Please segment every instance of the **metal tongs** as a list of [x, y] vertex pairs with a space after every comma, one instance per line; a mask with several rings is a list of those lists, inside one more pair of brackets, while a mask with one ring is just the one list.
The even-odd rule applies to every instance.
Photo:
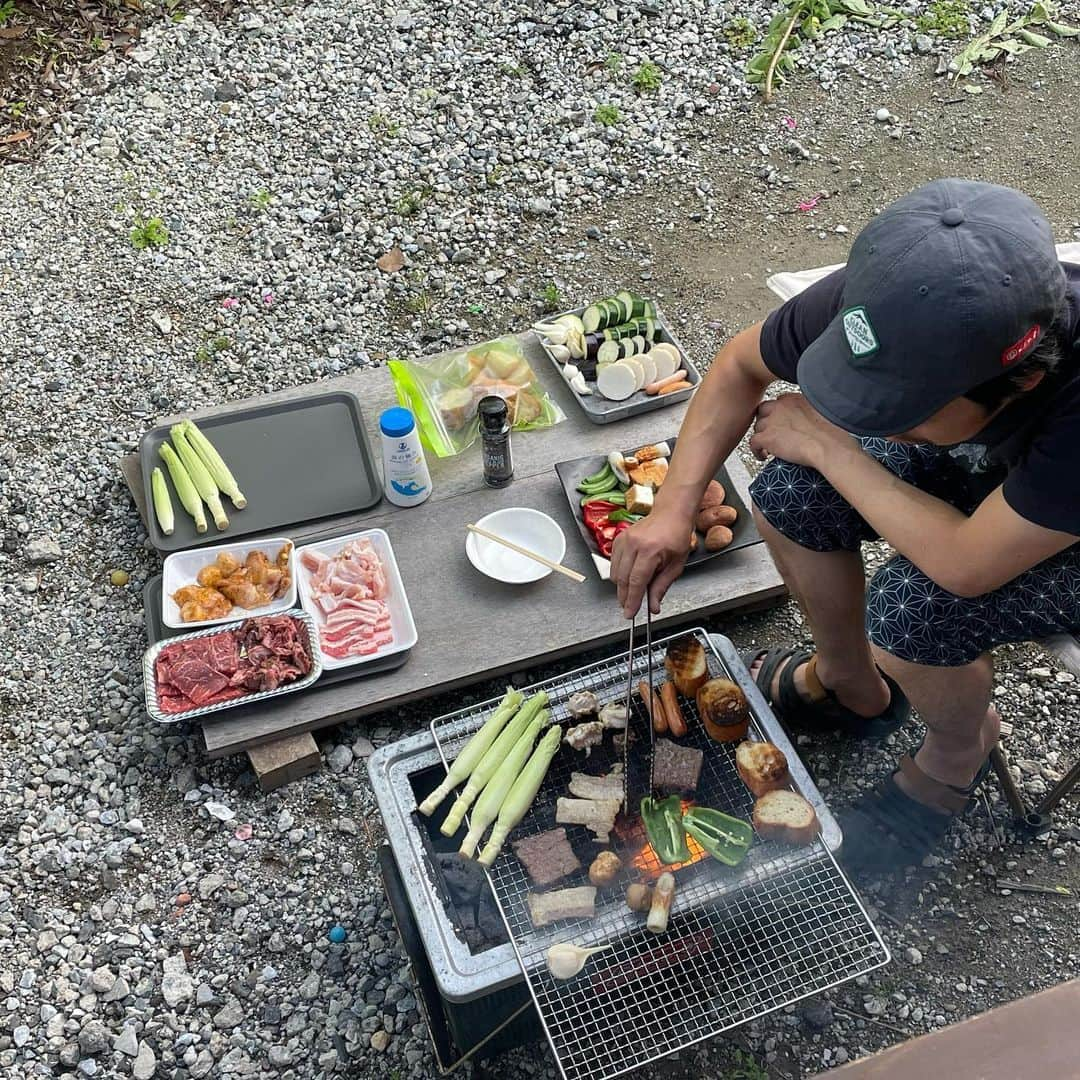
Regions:
[[640, 715], [644, 716], [644, 722], [634, 717], [633, 700], [635, 680], [634, 659], [637, 613], [632, 617], [629, 633], [627, 659], [627, 683], [625, 703], [627, 721], [624, 740], [623, 764], [624, 768], [624, 813], [635, 818], [639, 812], [640, 798], [651, 795], [654, 739], [652, 718], [653, 686], [653, 654], [650, 601], [646, 592], [645, 603], [647, 697]]

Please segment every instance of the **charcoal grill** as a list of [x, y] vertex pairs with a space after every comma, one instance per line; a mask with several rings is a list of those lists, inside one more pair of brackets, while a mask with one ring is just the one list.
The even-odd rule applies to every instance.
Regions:
[[[889, 951], [833, 856], [841, 841], [839, 829], [797, 755], [726, 638], [691, 630], [705, 644], [711, 677], [727, 677], [739, 683], [752, 705], [751, 736], [778, 744], [787, 756], [794, 786], [814, 807], [823, 828], [816, 843], [796, 848], [757, 839], [745, 861], [735, 869], [716, 862], [693, 844], [691, 861], [673, 869], [678, 887], [667, 934], [658, 937], [645, 930], [643, 918], [625, 907], [622, 887], [601, 891], [593, 920], [566, 920], [539, 930], [532, 926], [525, 900], [531, 886], [520, 863], [507, 849], [488, 873], [515, 955], [564, 1080], [605, 1080], [882, 966], [890, 960]], [[700, 747], [706, 754], [695, 801], [749, 819], [753, 800], [734, 769], [734, 746], [710, 742], [691, 703], [684, 703], [690, 733], [680, 743]], [[608, 740], [589, 757], [563, 749], [558, 755], [531, 810], [513, 834], [517, 839], [555, 826], [555, 799], [566, 794], [571, 771], [605, 774], [620, 757]], [[603, 702], [624, 700], [627, 674], [625, 653], [525, 689], [548, 691], [554, 724], [573, 725], [564, 705], [572, 692], [590, 690]], [[430, 732], [445, 766], [496, 705], [492, 700], [433, 721]], [[607, 946], [574, 981], [555, 981], [546, 970], [546, 951], [560, 941]], [[661, 870], [642, 836], [631, 824], [617, 839], [619, 854], [631, 853], [631, 879], [655, 878]], [[634, 681], [645, 676], [650, 656], [640, 648], [634, 656]], [[668, 638], [652, 644], [652, 669], [661, 671]], [[589, 847], [584, 827], [567, 826], [577, 846]], [[631, 730], [643, 724], [643, 705], [634, 697]]]

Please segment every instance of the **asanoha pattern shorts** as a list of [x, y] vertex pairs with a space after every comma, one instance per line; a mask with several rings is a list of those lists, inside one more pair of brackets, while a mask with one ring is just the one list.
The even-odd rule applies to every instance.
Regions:
[[[998, 644], [1033, 640], [1080, 627], [1080, 552], [1072, 548], [1038, 565], [993, 592], [972, 598], [958, 597], [937, 585], [907, 559], [897, 554], [875, 573], [867, 587], [865, 623], [869, 641], [902, 659], [931, 666], [962, 666]], [[755, 479], [750, 490], [755, 505], [774, 528], [799, 545], [817, 551], [858, 550], [861, 543], [880, 537], [816, 470], [774, 458]], [[863, 449], [904, 481], [970, 514], [981, 499], [970, 476], [944, 448], [911, 446], [879, 438], [860, 439]]]

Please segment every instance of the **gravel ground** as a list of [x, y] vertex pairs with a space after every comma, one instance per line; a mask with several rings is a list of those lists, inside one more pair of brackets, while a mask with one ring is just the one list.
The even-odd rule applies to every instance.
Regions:
[[[115, 467], [156, 415], [257, 393], [507, 330], [532, 316], [543, 288], [554, 283], [568, 304], [638, 280], [681, 322], [684, 340], [704, 357], [719, 337], [767, 310], [766, 272], [840, 260], [850, 236], [877, 207], [932, 174], [969, 173], [1022, 185], [1043, 201], [1063, 239], [1077, 233], [1076, 130], [1066, 126], [1079, 67], [1072, 45], [1025, 57], [971, 98], [933, 79], [937, 46], [906, 29], [828, 37], [771, 109], [748, 96], [723, 33], [732, 11], [678, 0], [658, 8], [466, 3], [439, 12], [330, 1], [240, 8], [216, 25], [193, 11], [179, 23], [151, 27], [126, 60], [106, 56], [88, 77], [102, 92], [79, 99], [55, 125], [36, 165], [7, 169], [0, 180], [0, 343], [6, 420], [0, 436], [0, 741], [0, 1071], [11, 1076], [412, 1076], [435, 1075], [424, 1028], [373, 863], [379, 831], [363, 763], [373, 747], [462, 702], [460, 696], [326, 735], [324, 772], [264, 798], [241, 760], [205, 763], [195, 734], [150, 725], [140, 704], [141, 586], [159, 568]], [[734, 1042], [775, 1076], [800, 1077], [1077, 974], [1076, 901], [1002, 889], [1000, 881], [1019, 878], [1078, 886], [1075, 805], [1042, 841], [1020, 842], [994, 789], [926, 868], [866, 893], [897, 959], [878, 976], [737, 1032]], [[1034, 798], [1079, 754], [1075, 681], [1032, 645], [1001, 650], [997, 703], [1017, 728], [1009, 746], [1026, 793]], [[821, 787], [840, 804], [875, 779], [915, 737], [906, 733], [889, 745], [854, 748], [830, 740], [804, 748]], [[734, 1044], [718, 1040], [641, 1073], [650, 1077], [739, 1075]], [[792, 606], [715, 625], [742, 645], [806, 636]], [[549, 1057], [525, 1050], [474, 1071], [502, 1078], [555, 1075]], [[629, 78], [647, 56], [661, 67], [659, 91], [636, 94]], [[160, 217], [169, 244], [136, 251], [130, 235]], [[381, 272], [374, 261], [397, 244], [407, 260], [399, 273]], [[592, 120], [598, 103], [620, 109], [614, 128]], [[772, 12], [756, 2], [738, 11], [762, 27]], [[335, 922], [349, 931], [344, 946], [326, 941]], [[819, 209], [800, 214], [797, 201], [822, 193]]]

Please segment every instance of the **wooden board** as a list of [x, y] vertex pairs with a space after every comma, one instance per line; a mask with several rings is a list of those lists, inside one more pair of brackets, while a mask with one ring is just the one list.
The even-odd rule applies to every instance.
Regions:
[[[581, 541], [553, 467], [554, 461], [608, 450], [615, 441], [621, 447], [658, 441], [678, 426], [686, 407], [677, 406], [608, 426], [593, 425], [574, 408], [570, 390], [547, 369], [534, 336], [523, 341], [539, 376], [569, 417], [555, 428], [514, 436], [515, 480], [504, 490], [483, 487], [478, 449], [450, 459], [430, 460], [434, 495], [418, 508], [401, 509], [384, 502], [366, 512], [285, 530], [298, 543], [378, 525], [389, 533], [417, 624], [419, 640], [408, 661], [399, 669], [360, 682], [318, 687], [269, 707], [238, 708], [202, 725], [207, 752], [213, 758], [229, 755], [291, 735], [336, 724], [625, 639], [626, 624], [616, 605], [613, 586], [596, 578], [590, 556]], [[588, 576], [582, 585], [556, 575], [526, 586], [502, 585], [483, 576], [470, 565], [464, 553], [465, 524], [508, 504], [535, 507], [555, 518], [567, 536], [566, 564]], [[657, 630], [689, 624], [718, 613], [768, 606], [787, 594], [763, 542], [685, 574], [669, 592]], [[388, 371], [374, 369], [269, 396], [275, 399], [347, 386], [359, 392], [369, 426], [375, 424], [381, 409], [395, 403]], [[748, 503], [748, 473], [734, 454], [726, 464], [737, 492]], [[121, 463], [141, 512], [145, 515], [137, 456]]]

